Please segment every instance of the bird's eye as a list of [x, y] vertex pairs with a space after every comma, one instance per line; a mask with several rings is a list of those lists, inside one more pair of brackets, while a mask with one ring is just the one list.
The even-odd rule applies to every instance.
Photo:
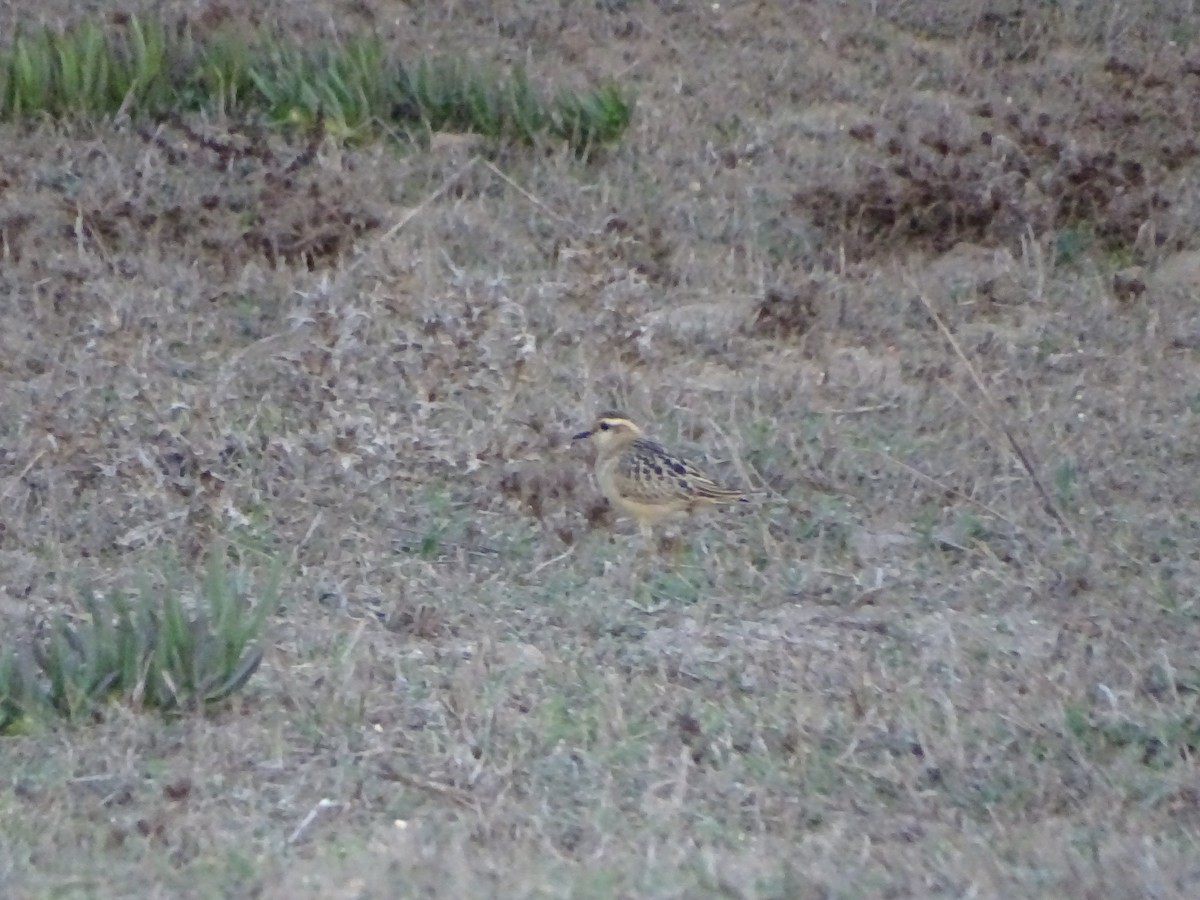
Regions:
[[605, 431], [609, 430], [610, 426], [609, 422], [602, 422], [599, 426], [600, 430]]

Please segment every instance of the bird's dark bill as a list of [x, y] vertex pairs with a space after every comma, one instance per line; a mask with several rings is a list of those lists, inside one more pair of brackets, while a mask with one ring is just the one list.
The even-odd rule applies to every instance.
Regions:
[[589, 429], [588, 431], [584, 431], [573, 436], [572, 440], [576, 441], [590, 437], [592, 433]]

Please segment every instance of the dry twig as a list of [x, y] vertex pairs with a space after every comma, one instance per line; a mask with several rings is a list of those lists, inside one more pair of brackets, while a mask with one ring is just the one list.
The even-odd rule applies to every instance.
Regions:
[[1011, 448], [1029, 477], [1042, 500], [1045, 511], [1069, 532], [1073, 534], [1073, 530], [1051, 497], [1038, 474], [1032, 457], [1017, 439], [1011, 427], [1005, 419], [1002, 410], [992, 397], [974, 367], [966, 356], [956, 338], [934, 308], [924, 293], [918, 291], [918, 296], [929, 314], [966, 369], [972, 381], [984, 399], [993, 421], [1004, 433]]

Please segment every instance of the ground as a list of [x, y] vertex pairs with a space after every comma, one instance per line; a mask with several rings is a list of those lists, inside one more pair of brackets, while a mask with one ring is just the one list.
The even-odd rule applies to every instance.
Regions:
[[[270, 626], [263, 669], [227, 707], [171, 720], [115, 705], [100, 722], [0, 739], [0, 894], [17, 897], [1194, 897], [1200, 895], [1198, 511], [1200, 50], [1184, 4], [990, 4], [928, 0], [900, 3], [413, 3], [264, 3], [260, 21], [307, 38], [376, 30], [403, 56], [461, 55], [500, 67], [525, 61], [536, 84], [583, 88], [613, 78], [637, 92], [637, 114], [626, 139], [584, 160], [558, 147], [490, 147], [468, 136], [438, 135], [422, 149], [326, 141], [305, 161], [303, 140], [257, 136], [227, 121], [3, 124], [0, 190], [0, 608], [12, 641], [52, 612], [78, 613], [80, 582], [121, 586], [175, 558], [198, 570], [211, 547], [228, 544], [251, 573], [284, 564], [284, 603]], [[570, 436], [612, 406], [755, 499], [673, 525], [640, 589], [626, 576], [639, 548], [636, 528], [607, 511]], [[228, 6], [201, 2], [165, 6], [214, 27], [237, 17]], [[85, 14], [74, 4], [50, 0], [36, 14], [58, 22]]]

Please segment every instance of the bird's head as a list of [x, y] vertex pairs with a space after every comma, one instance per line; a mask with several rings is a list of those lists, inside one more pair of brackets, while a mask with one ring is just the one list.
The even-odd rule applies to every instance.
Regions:
[[577, 441], [589, 439], [595, 444], [599, 453], [603, 454], [615, 448], [626, 446], [641, 434], [641, 430], [631, 419], [619, 413], [610, 411], [599, 414], [590, 429], [574, 435], [573, 440]]

